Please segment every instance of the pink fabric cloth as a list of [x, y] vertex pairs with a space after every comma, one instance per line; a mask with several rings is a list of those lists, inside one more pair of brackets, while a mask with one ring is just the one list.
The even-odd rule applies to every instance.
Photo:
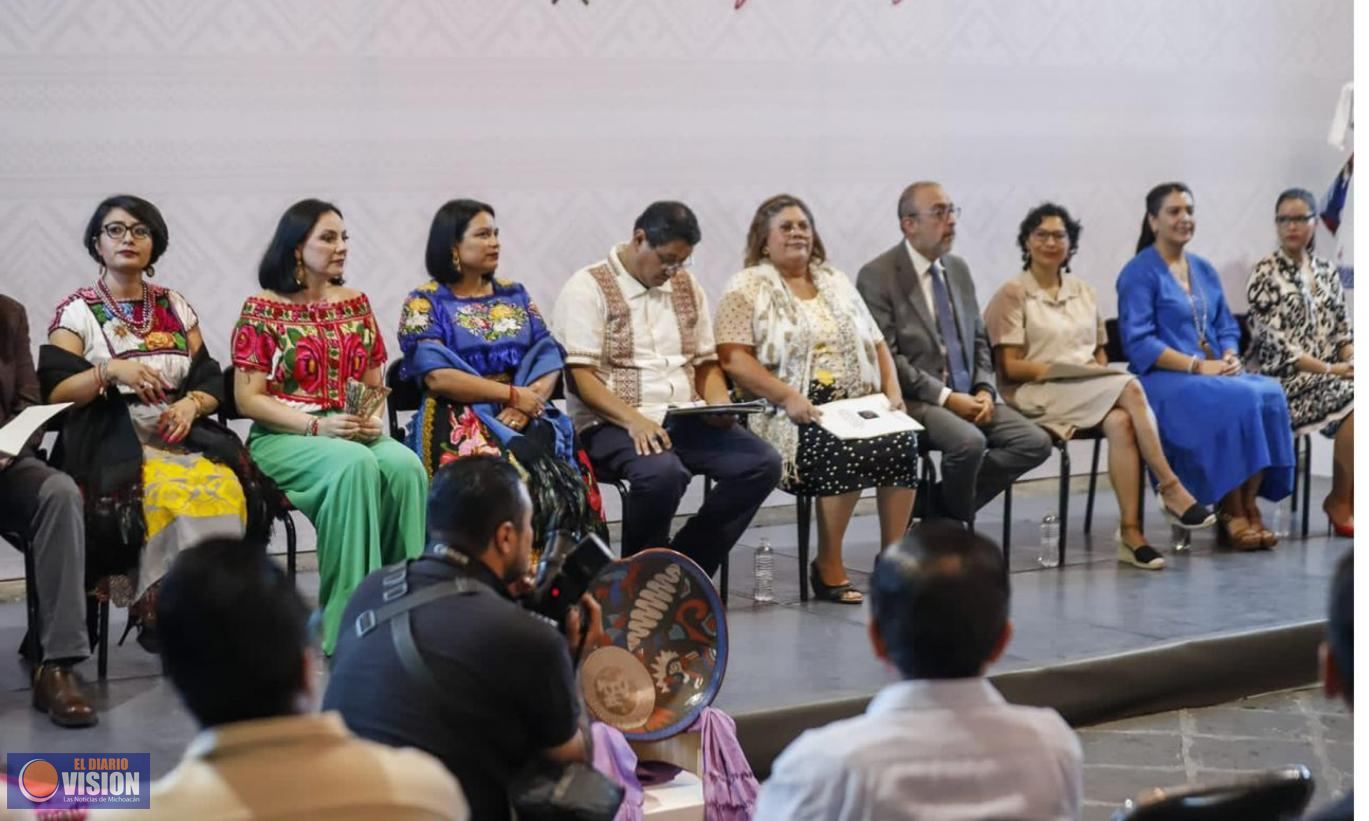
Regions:
[[748, 821], [752, 817], [759, 789], [759, 784], [737, 740], [735, 722], [729, 715], [719, 709], [707, 707], [688, 731], [701, 733], [702, 779], [706, 821]]
[[624, 788], [625, 795], [613, 821], [644, 821], [644, 797], [643, 788], [636, 774], [638, 760], [636, 755], [621, 732], [612, 726], [599, 722], [592, 722], [591, 732], [594, 768]]

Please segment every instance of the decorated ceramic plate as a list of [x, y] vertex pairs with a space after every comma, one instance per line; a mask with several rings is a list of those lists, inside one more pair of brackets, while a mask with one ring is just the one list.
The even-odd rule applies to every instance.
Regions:
[[588, 590], [599, 602], [603, 613], [603, 641], [586, 653], [580, 677], [585, 700], [594, 717], [621, 730], [628, 740], [652, 741], [669, 737], [687, 729], [715, 698], [724, 677], [728, 650], [725, 612], [714, 585], [694, 562], [672, 549], [649, 549], [605, 566]]

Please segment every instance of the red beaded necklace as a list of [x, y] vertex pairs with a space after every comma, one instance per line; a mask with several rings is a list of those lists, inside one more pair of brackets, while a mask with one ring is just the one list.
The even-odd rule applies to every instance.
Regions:
[[107, 286], [102, 275], [97, 281], [96, 287], [102, 303], [113, 318], [117, 319], [138, 337], [143, 337], [150, 332], [154, 318], [154, 310], [152, 292], [145, 282], [141, 283], [142, 289], [142, 301], [143, 313], [141, 321], [134, 325], [133, 318], [134, 310], [130, 307], [125, 311], [114, 298]]

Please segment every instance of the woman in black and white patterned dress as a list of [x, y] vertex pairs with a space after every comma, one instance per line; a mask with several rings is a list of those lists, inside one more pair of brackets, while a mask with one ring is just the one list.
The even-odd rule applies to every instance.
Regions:
[[879, 329], [849, 277], [826, 264], [824, 248], [806, 204], [794, 197], [780, 194], [765, 201], [756, 211], [748, 236], [744, 270], [731, 277], [719, 306], [714, 326], [719, 358], [726, 372], [746, 394], [771, 400], [774, 409], [748, 418], [748, 427], [776, 448], [785, 464], [781, 485], [786, 491], [817, 496], [818, 556], [808, 570], [816, 598], [853, 605], [864, 598], [847, 580], [842, 561], [842, 541], [862, 489], [876, 487], [882, 546], [898, 540], [907, 527], [914, 500], [917, 466], [916, 436], [909, 432], [845, 441], [818, 425], [818, 405], [836, 400], [884, 394], [892, 408], [903, 410], [903, 399], [892, 357]]
[[1317, 211], [1315, 197], [1304, 189], [1288, 189], [1276, 201], [1276, 223], [1281, 247], [1257, 263], [1248, 282], [1249, 316], [1254, 349], [1251, 358], [1265, 374], [1279, 379], [1286, 393], [1295, 435], [1318, 431], [1334, 440], [1333, 485], [1322, 505], [1338, 535], [1353, 537], [1353, 418], [1354, 402], [1353, 339], [1343, 292], [1335, 264], [1312, 254]]

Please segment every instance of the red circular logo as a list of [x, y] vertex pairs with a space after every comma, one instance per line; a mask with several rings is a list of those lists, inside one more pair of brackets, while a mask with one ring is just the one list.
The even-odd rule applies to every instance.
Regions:
[[56, 794], [59, 784], [58, 772], [54, 765], [43, 759], [33, 759], [25, 764], [20, 770], [18, 776], [18, 786], [23, 796], [32, 803], [41, 803], [48, 801]]

